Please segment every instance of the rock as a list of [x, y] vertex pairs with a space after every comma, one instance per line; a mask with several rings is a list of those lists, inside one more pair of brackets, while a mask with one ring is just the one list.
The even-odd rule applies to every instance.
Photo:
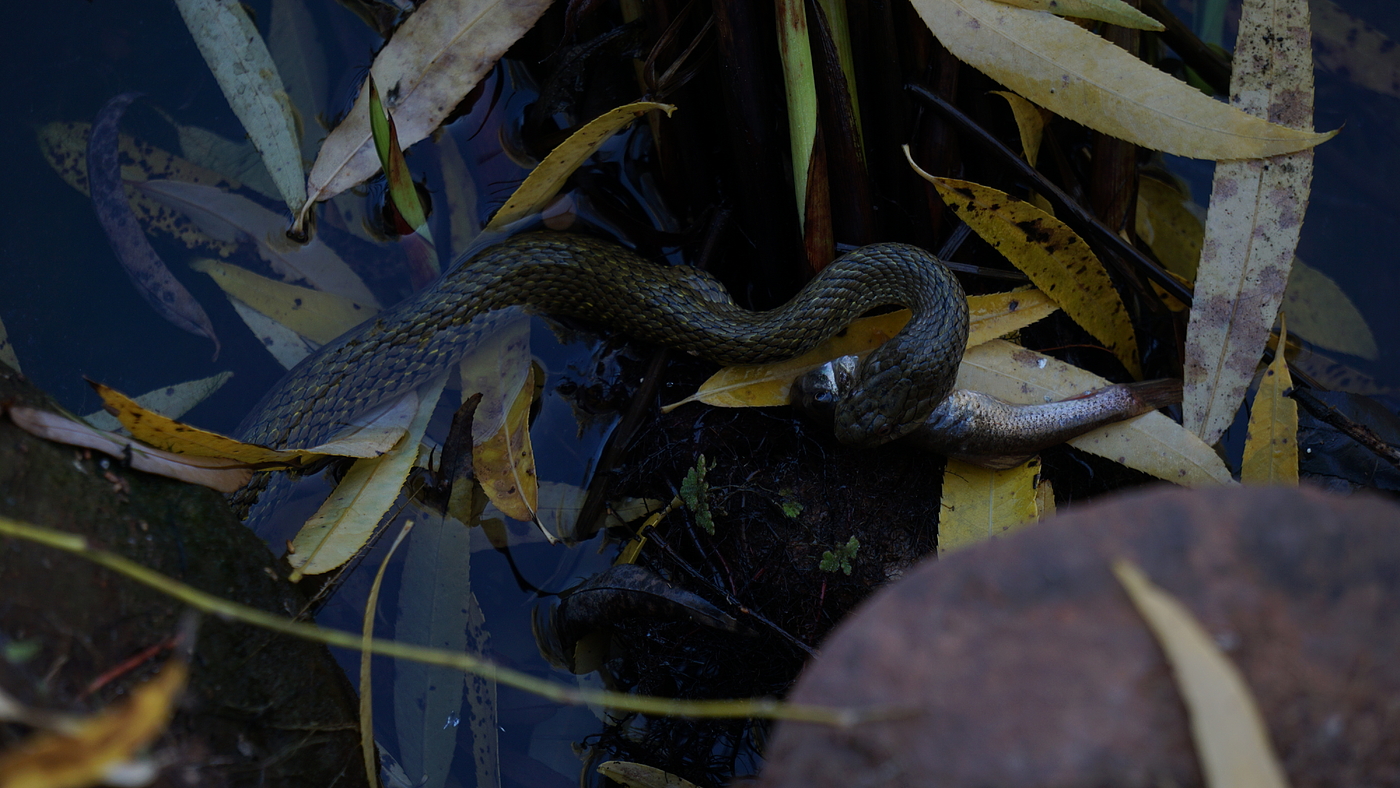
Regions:
[[[156, 786], [366, 786], [359, 745], [356, 697], [344, 674], [325, 647], [206, 616], [201, 623], [190, 684], [170, 728], [152, 748], [163, 767]], [[0, 515], [83, 535], [96, 544], [205, 591], [285, 616], [298, 616], [309, 604], [294, 586], [273, 576], [274, 559], [262, 542], [234, 518], [224, 498], [214, 491], [124, 468], [121, 461], [33, 437], [0, 414]], [[165, 655], [135, 662], [92, 693], [88, 684], [174, 634], [183, 604], [79, 558], [23, 540], [0, 538], [0, 642], [8, 659], [0, 660], [0, 688], [28, 706], [88, 714], [124, 697], [133, 686], [152, 677]], [[57, 409], [49, 399], [4, 364], [0, 364], [0, 403]], [[0, 724], [0, 750], [28, 733], [18, 726]]]
[[1183, 704], [1163, 654], [1109, 569], [1112, 559], [1127, 557], [1189, 608], [1246, 677], [1292, 786], [1400, 784], [1400, 510], [1376, 497], [1335, 498], [1309, 489], [1237, 488], [1193, 491], [1161, 488], [1075, 509], [1017, 535], [924, 563], [871, 599], [837, 629], [802, 675], [789, 699], [803, 703], [915, 707], [917, 716], [841, 730], [802, 723], [780, 724], [760, 783], [767, 788], [783, 786], [1197, 786], [1202, 784]]

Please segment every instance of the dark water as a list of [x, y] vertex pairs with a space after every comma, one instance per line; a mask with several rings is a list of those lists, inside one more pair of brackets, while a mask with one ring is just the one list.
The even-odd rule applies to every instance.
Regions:
[[[157, 316], [134, 290], [111, 253], [87, 199], [64, 183], [40, 156], [34, 130], [51, 121], [89, 121], [111, 96], [136, 89], [149, 97], [130, 111], [122, 129], [175, 152], [175, 134], [151, 107], [238, 141], [244, 134], [171, 3], [69, 2], [23, 4], [12, 12], [11, 39], [0, 56], [11, 86], [0, 130], [6, 159], [0, 313], [25, 373], [76, 413], [87, 413], [100, 407], [84, 376], [133, 394], [230, 370], [233, 380], [185, 417], [198, 426], [229, 433], [283, 371], [237, 316], [213, 281], [186, 268], [191, 253], [165, 240], [154, 241], [173, 271], [208, 311], [225, 348], [214, 362], [209, 341], [183, 333]], [[1316, 128], [1345, 130], [1317, 151], [1312, 199], [1298, 255], [1334, 279], [1365, 314], [1380, 347], [1380, 359], [1342, 359], [1387, 387], [1400, 386], [1400, 323], [1393, 314], [1400, 295], [1399, 245], [1400, 98], [1360, 88], [1344, 74], [1318, 71]], [[589, 467], [612, 422], [606, 417], [580, 432], [569, 402], [559, 391], [560, 382], [588, 379], [603, 353], [595, 341], [559, 343], [545, 323], [536, 321], [532, 348], [549, 373], [543, 410], [534, 431], [542, 479], [572, 485], [586, 484]], [[499, 701], [500, 759], [513, 764], [503, 784], [576, 785], [581, 762], [571, 746], [602, 725], [590, 709], [558, 707], [503, 688]], [[574, 678], [549, 667], [538, 655], [528, 624], [535, 597], [519, 590], [504, 560], [488, 550], [470, 556], [471, 585], [484, 612], [493, 659], [567, 684]], [[479, 218], [501, 203], [524, 172], [499, 151], [496, 134], [503, 120], [519, 115], [527, 94], [508, 92], [489, 116], [484, 103], [450, 130], [474, 168]], [[328, 66], [323, 98], [330, 113], [347, 108], [378, 39], [332, 0], [306, 0], [316, 16]], [[569, 550], [533, 542], [515, 551], [525, 576], [545, 588], [557, 589], [608, 564], [593, 544]], [[388, 545], [380, 543], [330, 600], [319, 620], [330, 626], [358, 630], [369, 579]], [[375, 661], [376, 736], [397, 756], [392, 664]], [[380, 608], [380, 635], [393, 635], [406, 574], [403, 553], [389, 569]], [[1400, 41], [1400, 18], [1386, 0], [1348, 0], [1341, 5]], [[1198, 202], [1207, 202], [1212, 164], [1173, 159], [1172, 168], [1190, 180]], [[470, 738], [463, 722], [450, 784], [473, 785]], [[374, 253], [383, 267], [402, 266], [402, 250], [388, 243]], [[249, 2], [265, 31], [271, 0]], [[341, 654], [351, 676], [358, 672], [356, 655]], [[292, 513], [310, 514], [316, 500], [292, 506]], [[421, 523], [427, 515], [411, 509], [402, 514]], [[441, 186], [433, 169], [429, 186]]]

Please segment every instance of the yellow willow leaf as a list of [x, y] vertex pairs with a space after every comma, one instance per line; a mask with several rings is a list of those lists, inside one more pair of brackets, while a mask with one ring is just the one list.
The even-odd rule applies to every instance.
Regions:
[[381, 456], [357, 460], [329, 497], [293, 538], [291, 551], [285, 557], [296, 570], [290, 578], [295, 582], [303, 575], [320, 574], [342, 566], [357, 554], [369, 540], [385, 515], [393, 505], [418, 456], [421, 441], [447, 379], [444, 374], [407, 399], [414, 401], [415, 411], [407, 430], [392, 449]]
[[1159, 32], [1165, 29], [1162, 24], [1121, 0], [999, 0], [1004, 3], [1022, 8], [1048, 12], [1060, 16], [1065, 16], [1102, 21], [1125, 27]]
[[698, 788], [694, 784], [678, 776], [657, 768], [640, 763], [620, 761], [608, 761], [598, 765], [597, 772], [601, 775], [628, 788]]
[[185, 456], [224, 459], [246, 464], [263, 464], [296, 465], [328, 455], [354, 457], [374, 457], [384, 453], [398, 441], [409, 421], [403, 410], [414, 406], [397, 401], [353, 421], [326, 443], [311, 448], [278, 450], [244, 442], [188, 425], [149, 409], [115, 389], [96, 382], [92, 385], [104, 402], [104, 409], [113, 416], [137, 439], [149, 445]]
[[[375, 58], [369, 73], [384, 90], [387, 108], [395, 117], [400, 146], [406, 149], [431, 134], [492, 67], [503, 53], [530, 28], [549, 5], [549, 0], [427, 0], [405, 19]], [[362, 89], [351, 110], [325, 141], [307, 179], [308, 201], [296, 223], [304, 227], [310, 207], [317, 201], [326, 200], [370, 178], [380, 169], [369, 126], [368, 91]]]
[[[159, 388], [135, 397], [134, 401], [143, 408], [177, 419], [218, 390], [233, 376], [233, 372], [227, 371], [210, 377]], [[120, 421], [103, 409], [83, 416], [83, 419], [98, 429], [111, 431], [120, 428]]]
[[1354, 303], [1334, 280], [1295, 257], [1283, 300], [1283, 307], [1294, 322], [1292, 330], [1295, 335], [1323, 348], [1373, 360], [1379, 359], [1379, 350], [1374, 336], [1364, 317]]
[[18, 359], [13, 346], [9, 338], [3, 321], [0, 321], [0, 363], [4, 363], [17, 372], [21, 372]]
[[11, 407], [8, 411], [12, 421], [26, 432], [51, 441], [93, 449], [128, 463], [135, 469], [207, 487], [225, 493], [231, 493], [246, 485], [253, 475], [244, 463], [216, 458], [183, 456], [150, 447], [124, 436], [98, 430], [86, 424], [58, 414], [31, 408]]
[[558, 146], [536, 167], [499, 210], [486, 227], [487, 232], [497, 230], [517, 220], [538, 212], [554, 197], [573, 172], [611, 137], [638, 117], [652, 110], [663, 110], [669, 115], [675, 111], [675, 106], [651, 102], [638, 102], [616, 108], [599, 116], [572, 134]]
[[[789, 405], [791, 385], [798, 377], [830, 361], [845, 355], [866, 355], [901, 330], [910, 317], [908, 310], [899, 310], [884, 315], [858, 319], [842, 334], [791, 360], [759, 365], [741, 365], [723, 368], [708, 379], [694, 395], [662, 408], [664, 413], [689, 402], [698, 401], [718, 407], [753, 407]], [[970, 319], [968, 348], [1028, 326], [1054, 312], [1058, 307], [1040, 290], [1022, 289], [1005, 293], [967, 297]]]
[[[1229, 161], [1216, 167], [1192, 309], [1186, 337], [1183, 406], [1184, 424], [1209, 444], [1215, 443], [1237, 413], [1277, 315], [1286, 286], [1310, 192], [1313, 156], [1309, 150], [1259, 161]], [[1313, 73], [1307, 0], [1244, 0], [1230, 86], [1235, 105], [1255, 116], [1278, 118], [1291, 127], [1304, 131], [1312, 129]]]
[[1008, 91], [991, 91], [1006, 100], [1016, 121], [1025, 159], [1031, 166], [1035, 167], [1046, 121], [1046, 112], [1025, 99]]
[[1218, 650], [1212, 637], [1180, 602], [1151, 582], [1135, 564], [1122, 558], [1114, 563], [1112, 569], [1165, 653], [1190, 716], [1192, 736], [1207, 786], [1214, 788], [1287, 788], [1287, 779], [1271, 747], [1264, 722], [1239, 670]]
[[[1193, 434], [1159, 412], [1154, 411], [1131, 420], [1103, 427], [1068, 442], [1076, 448], [1181, 485], [1203, 486], [1233, 483], [1229, 471], [1213, 450]], [[1052, 358], [1001, 340], [995, 340], [968, 350], [959, 369], [956, 387], [987, 393], [1015, 404], [1030, 404], [1065, 399], [1109, 384], [1103, 378]]]
[[1135, 333], [1124, 304], [1103, 266], [1083, 240], [1061, 221], [1030, 204], [994, 189], [965, 181], [932, 177], [919, 170], [921, 174], [933, 184], [947, 205], [982, 238], [999, 251], [1063, 309], [1067, 315], [1110, 350], [1136, 379], [1141, 377]]
[[1400, 97], [1400, 50], [1393, 39], [1363, 20], [1356, 18], [1331, 0], [1315, 0], [1311, 3], [1314, 53], [1318, 65], [1342, 76], [1357, 85], [1386, 95]]
[[1035, 458], [1015, 468], [1007, 470], [994, 470], [972, 465], [953, 459], [948, 460], [943, 479], [938, 527], [937, 546], [939, 555], [1012, 532], [1038, 520], [1037, 481], [1041, 465], [1040, 460]]
[[280, 282], [258, 275], [239, 266], [208, 260], [195, 260], [190, 265], [193, 269], [210, 275], [225, 293], [317, 344], [325, 344], [377, 313], [378, 309], [370, 304], [362, 304], [342, 296]]
[[1221, 160], [1270, 156], [1309, 148], [1333, 136], [1269, 123], [1203, 95], [1200, 91], [1148, 65], [1126, 51], [1064, 19], [1038, 11], [1012, 7], [989, 0], [914, 0], [913, 5], [934, 35], [955, 55], [1016, 93], [1061, 116], [1138, 145], [1186, 157]]
[[155, 677], [136, 687], [127, 698], [92, 716], [81, 720], [73, 730], [36, 733], [0, 754], [0, 788], [63, 788], [104, 784], [113, 770], [136, 757], [166, 729], [188, 677], [188, 665], [181, 659], [171, 659]]
[[[526, 375], [525, 384], [515, 396], [504, 422], [496, 433], [484, 443], [473, 447], [473, 467], [477, 477], [491, 502], [502, 512], [513, 519], [525, 521], [533, 520], [538, 509], [538, 485], [529, 433], [529, 415], [534, 393], [534, 370], [532, 365]], [[553, 543], [555, 538], [546, 531], [546, 537]]]
[[174, 0], [197, 46], [232, 109], [260, 154], [269, 172], [292, 213], [301, 209], [306, 197], [299, 136], [292, 106], [277, 68], [262, 37], [238, 0]]
[[[1299, 454], [1297, 442], [1298, 422], [1297, 403], [1285, 393], [1293, 386], [1284, 353], [1276, 353], [1274, 359], [1264, 372], [1251, 409], [1241, 468], [1241, 482], [1245, 484], [1297, 486], [1299, 478]], [[1280, 336], [1286, 336], [1286, 324], [1281, 317]]]
[[[212, 238], [180, 212], [139, 191], [134, 184], [149, 180], [170, 179], [235, 190], [242, 184], [125, 134], [120, 134], [119, 145], [122, 177], [129, 203], [139, 223], [149, 232], [164, 233], [191, 249], [227, 257], [237, 249], [237, 242]], [[87, 178], [87, 144], [92, 124], [83, 122], [54, 122], [42, 126], [37, 133], [39, 147], [47, 162], [66, 183], [85, 196], [90, 195]]]

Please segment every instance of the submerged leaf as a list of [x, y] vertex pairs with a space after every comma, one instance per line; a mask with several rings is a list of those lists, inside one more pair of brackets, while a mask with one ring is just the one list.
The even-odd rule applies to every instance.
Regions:
[[[759, 407], [788, 405], [791, 399], [791, 386], [796, 379], [828, 362], [845, 355], [865, 355], [897, 333], [909, 321], [909, 310], [898, 310], [884, 315], [857, 319], [842, 334], [791, 360], [759, 365], [740, 365], [722, 368], [703, 383], [697, 393], [662, 408], [664, 413], [689, 402], [698, 401], [720, 407]], [[967, 297], [970, 319], [968, 348], [1028, 326], [1059, 309], [1043, 292], [1033, 289], [1022, 289], [1010, 292]]]
[[325, 344], [377, 313], [375, 306], [361, 304], [342, 296], [276, 281], [258, 275], [238, 266], [207, 260], [196, 260], [190, 264], [194, 270], [209, 274], [231, 299], [236, 299], [317, 344]]
[[0, 754], [0, 788], [63, 788], [103, 784], [123, 764], [135, 758], [166, 729], [188, 677], [188, 666], [182, 659], [171, 659], [155, 677], [134, 688], [127, 698], [79, 722], [74, 730], [36, 733]]
[[1182, 604], [1151, 582], [1133, 562], [1123, 559], [1116, 561], [1112, 569], [1164, 651], [1190, 716], [1191, 732], [1206, 784], [1212, 788], [1287, 788], [1287, 779], [1269, 743], [1267, 729], [1240, 671], [1217, 648], [1211, 636]]
[[3, 321], [0, 321], [0, 362], [7, 365], [16, 372], [21, 372], [18, 359], [13, 346], [9, 337]]
[[233, 110], [262, 156], [268, 170], [291, 211], [295, 214], [306, 200], [299, 138], [292, 108], [276, 66], [262, 38], [241, 4], [235, 0], [176, 0], [176, 4], [200, 51]]
[[1393, 39], [1370, 24], [1353, 16], [1332, 0], [1312, 0], [1311, 4], [1314, 53], [1319, 66], [1337, 73], [1358, 86], [1390, 96], [1400, 97], [1400, 50]]
[[86, 424], [52, 412], [22, 407], [10, 407], [8, 413], [17, 426], [36, 436], [57, 442], [91, 449], [128, 463], [135, 469], [211, 488], [223, 493], [231, 493], [243, 487], [252, 478], [252, 472], [243, 463], [222, 459], [185, 456], [152, 448], [125, 436], [98, 430]]
[[[1304, 151], [1259, 161], [1226, 162], [1216, 168], [1192, 310], [1186, 338], [1184, 425], [1212, 445], [1235, 417], [1276, 317], [1286, 286], [1310, 192], [1313, 154]], [[1244, 0], [1231, 83], [1234, 104], [1256, 116], [1273, 118], [1302, 131], [1312, 129], [1313, 79], [1307, 0]]]
[[231, 305], [261, 344], [278, 362], [285, 369], [290, 369], [309, 355], [314, 349], [307, 341], [290, 329], [257, 311], [235, 298], [230, 297]]
[[1108, 347], [1136, 379], [1141, 377], [1136, 338], [1126, 307], [1103, 266], [1085, 242], [1064, 223], [1031, 204], [994, 189], [970, 182], [929, 176], [909, 159], [911, 165], [933, 184], [942, 198], [975, 232], [1025, 274], [1080, 326]]
[[[1201, 486], [1232, 483], [1231, 475], [1219, 456], [1193, 434], [1159, 412], [1151, 412], [1129, 421], [1100, 428], [1068, 442], [1076, 448], [1117, 462], [1171, 482], [1188, 486]], [[1068, 398], [1109, 384], [1103, 378], [1047, 356], [997, 339], [969, 350], [960, 366], [956, 387], [990, 394], [1011, 403], [1028, 404]]]
[[628, 788], [697, 788], [694, 784], [678, 776], [645, 764], [621, 761], [608, 761], [597, 765], [597, 773]]
[[[550, 0], [427, 0], [404, 20], [375, 59], [370, 71], [377, 84], [384, 86], [389, 110], [396, 115], [400, 144], [407, 148], [432, 133], [513, 43], [531, 27], [548, 6]], [[380, 169], [368, 122], [368, 91], [361, 90], [353, 108], [326, 140], [308, 177], [308, 206], [298, 215], [297, 226], [305, 226], [310, 207], [370, 178]]]
[[[143, 408], [177, 419], [218, 390], [233, 376], [233, 372], [227, 371], [210, 377], [159, 388], [135, 397], [134, 401]], [[84, 420], [98, 429], [111, 431], [120, 428], [120, 422], [111, 414], [102, 409], [84, 416]]]
[[93, 126], [88, 149], [88, 176], [93, 204], [99, 220], [115, 254], [134, 286], [151, 307], [169, 322], [189, 333], [209, 338], [215, 345], [214, 358], [219, 356], [220, 342], [206, 313], [198, 302], [171, 273], [150, 244], [127, 200], [118, 159], [118, 126], [126, 109], [139, 95], [127, 92], [114, 98], [104, 106]]
[[318, 289], [378, 308], [379, 303], [360, 277], [327, 245], [318, 238], [302, 245], [286, 238], [284, 218], [245, 197], [207, 186], [168, 180], [142, 182], [138, 187], [142, 192], [187, 215], [196, 222], [203, 231], [223, 240], [252, 240], [259, 254], [276, 272], [290, 280], [304, 280]]
[[949, 459], [944, 472], [938, 525], [937, 546], [939, 554], [1004, 535], [1037, 521], [1039, 514], [1037, 483], [1041, 464], [1038, 457], [1009, 470], [993, 470]]
[[613, 109], [596, 118], [572, 134], [552, 151], [530, 174], [498, 211], [486, 228], [487, 232], [502, 228], [517, 220], [538, 212], [556, 195], [564, 183], [582, 163], [592, 155], [611, 137], [638, 117], [652, 110], [665, 110], [668, 115], [676, 110], [674, 106], [652, 102], [638, 102]]
[[307, 574], [320, 574], [341, 567], [363, 548], [395, 501], [417, 458], [426, 427], [443, 389], [446, 378], [442, 376], [407, 398], [415, 403], [415, 412], [407, 431], [392, 449], [379, 457], [357, 460], [321, 507], [302, 527], [292, 541], [292, 548], [285, 558], [296, 570], [290, 578], [294, 581]]
[[295, 113], [301, 121], [299, 125], [301, 150], [304, 160], [313, 160], [326, 131], [316, 121], [324, 114], [329, 82], [326, 58], [318, 36], [316, 18], [308, 11], [304, 0], [272, 0], [267, 45], [272, 58], [277, 64]]
[[1150, 66], [1119, 47], [1063, 19], [1042, 12], [1008, 6], [988, 0], [915, 0], [913, 5], [935, 36], [956, 56], [1039, 106], [1089, 127], [1145, 147], [1187, 157], [1219, 160], [1263, 157], [1301, 150], [1325, 141], [1336, 132], [1320, 134], [1270, 123], [1207, 97], [1194, 88]]
[[[1265, 370], [1257, 391], [1251, 410], [1241, 467], [1241, 482], [1247, 484], [1297, 485], [1299, 480], [1298, 421], [1298, 403], [1286, 394], [1292, 385], [1284, 352], [1276, 352], [1274, 359]], [[1279, 336], [1287, 336], [1286, 322], [1281, 319]]]

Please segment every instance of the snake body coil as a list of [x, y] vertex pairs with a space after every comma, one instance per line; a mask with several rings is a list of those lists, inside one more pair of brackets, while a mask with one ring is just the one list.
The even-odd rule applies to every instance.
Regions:
[[692, 353], [723, 364], [763, 363], [794, 357], [838, 332], [861, 314], [879, 306], [905, 306], [914, 316], [903, 330], [871, 354], [861, 366], [856, 387], [837, 405], [836, 433], [843, 442], [870, 446], [890, 441], [919, 425], [951, 390], [966, 341], [968, 318], [964, 294], [957, 280], [932, 254], [905, 244], [880, 244], [861, 248], [830, 264], [787, 304], [767, 312], [754, 312], [735, 305], [718, 281], [690, 268], [656, 265], [612, 243], [560, 232], [522, 235], [485, 250], [410, 299], [351, 330], [297, 365], [269, 392], [238, 429], [243, 440], [278, 448], [306, 448], [324, 441], [353, 419], [431, 380], [470, 349], [484, 329], [472, 319], [510, 305], [528, 305], [546, 313], [575, 316], [618, 328], [631, 335]]

